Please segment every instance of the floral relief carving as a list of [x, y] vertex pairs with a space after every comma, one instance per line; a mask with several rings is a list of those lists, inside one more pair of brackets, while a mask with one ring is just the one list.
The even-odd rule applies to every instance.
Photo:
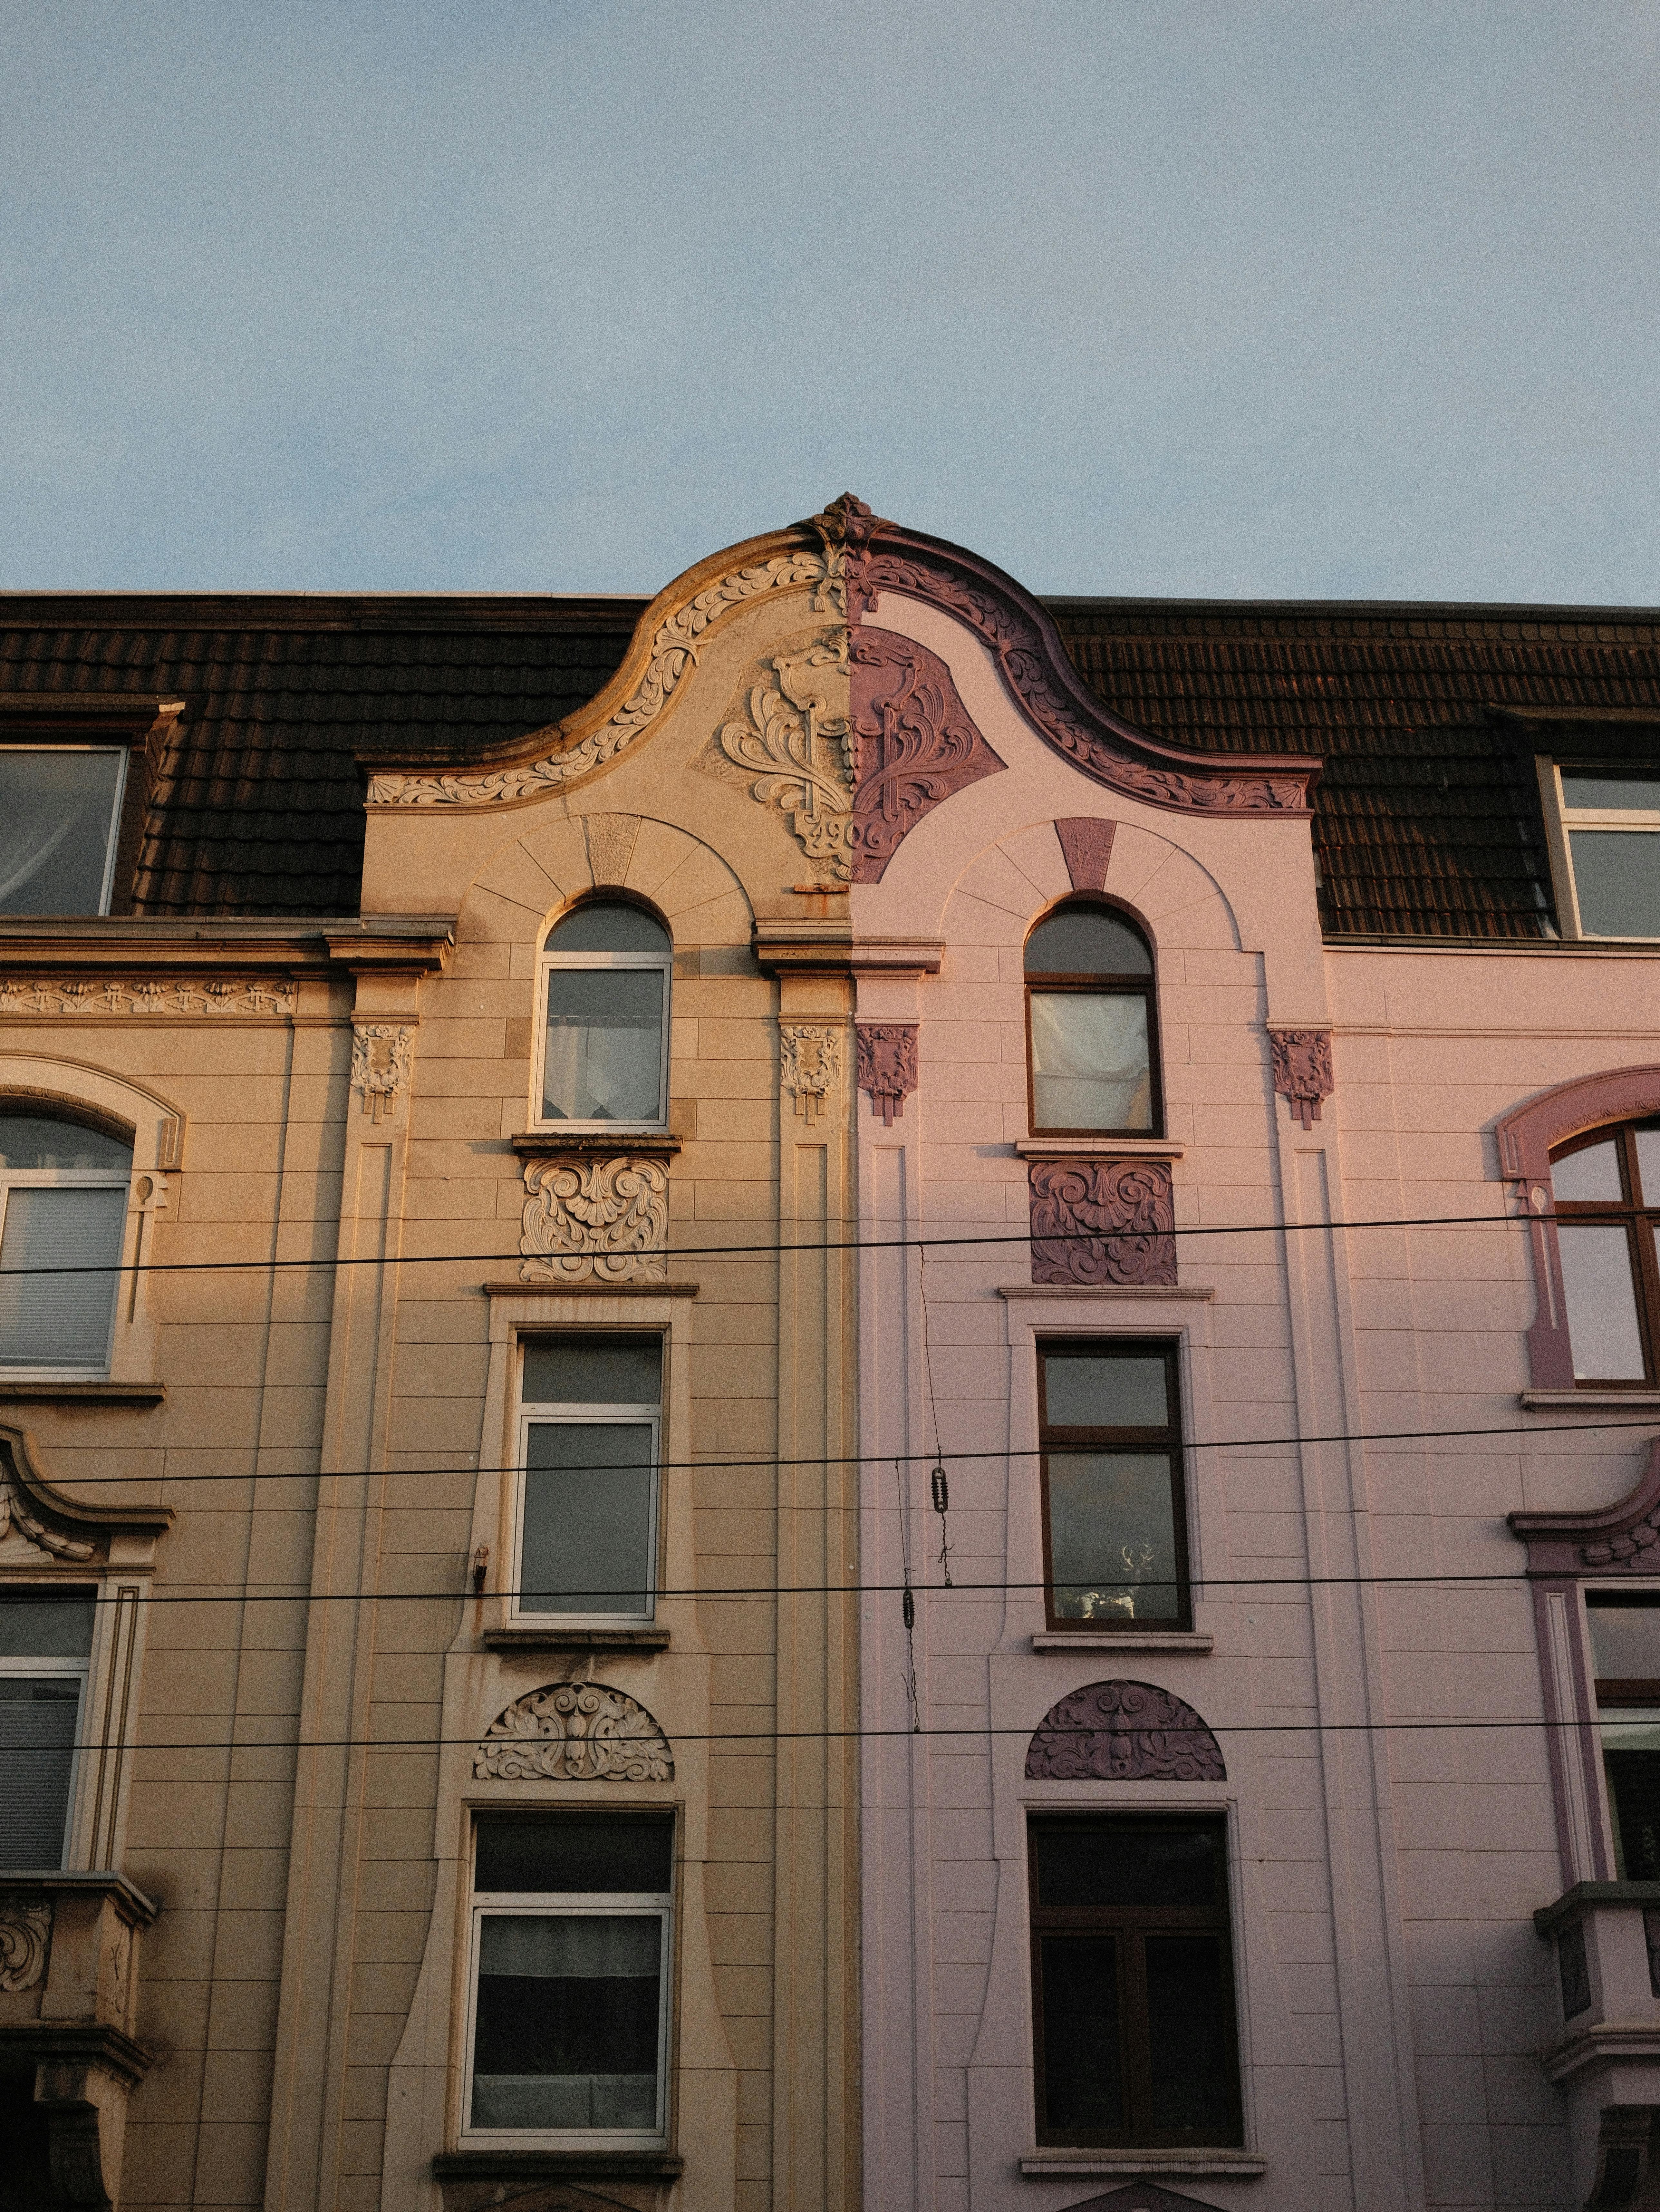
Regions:
[[73, 1537], [53, 1527], [34, 1510], [27, 1495], [9, 1467], [0, 1464], [0, 1541], [13, 1529], [55, 1558], [73, 1561], [84, 1561], [92, 1558], [96, 1547], [90, 1541]]
[[857, 1084], [871, 1096], [873, 1113], [880, 1112], [885, 1127], [902, 1115], [905, 1099], [915, 1091], [918, 1082], [918, 1024], [857, 1024]]
[[1320, 1119], [1321, 1102], [1331, 1094], [1334, 1087], [1330, 1030], [1310, 1029], [1271, 1031], [1269, 1037], [1275, 1090], [1288, 1100], [1293, 1113], [1306, 1130]]
[[848, 633], [839, 628], [792, 652], [780, 653], [758, 663], [746, 697], [747, 720], [728, 722], [719, 732], [720, 748], [729, 760], [745, 771], [760, 771], [750, 787], [753, 799], [785, 814], [807, 855], [837, 885], [845, 885], [851, 877], [851, 839], [854, 786], [854, 744], [848, 713]]
[[406, 1024], [361, 1024], [354, 1031], [351, 1083], [362, 1095], [362, 1110], [378, 1121], [407, 1086], [410, 1077], [413, 1048], [414, 1026]]
[[534, 797], [566, 786], [607, 764], [651, 726], [694, 663], [698, 644], [711, 626], [737, 606], [778, 591], [807, 586], [833, 611], [840, 612], [840, 586], [824, 550], [802, 549], [748, 565], [709, 586], [663, 620], [653, 635], [645, 669], [627, 699], [604, 724], [562, 751], [487, 773], [424, 775], [388, 773], [370, 779], [368, 803], [390, 805], [476, 805]]
[[842, 1069], [842, 1031], [837, 1025], [779, 1023], [781, 1084], [794, 1097], [796, 1112], [811, 1125], [828, 1104], [831, 1094], [840, 1082]]
[[1625, 1571], [1650, 1574], [1660, 1571], [1660, 1515], [1652, 1515], [1616, 1534], [1579, 1547], [1579, 1555], [1584, 1565], [1595, 1568], [1615, 1567]]
[[1215, 1736], [1194, 1709], [1166, 1690], [1137, 1680], [1118, 1680], [1094, 1683], [1059, 1700], [1045, 1717], [1030, 1741], [1024, 1771], [1027, 1779], [1154, 1779], [1225, 1781], [1226, 1765]]
[[0, 1014], [177, 1015], [290, 1016], [295, 1009], [295, 988], [292, 982], [243, 982], [219, 979], [199, 984], [175, 981], [108, 980], [59, 981], [13, 977], [0, 979]]
[[52, 1900], [17, 1893], [0, 1893], [0, 1991], [15, 1993], [28, 1990], [43, 1978], [48, 1943], [52, 1921]]
[[1166, 1162], [1063, 1159], [1029, 1163], [1032, 1279], [1034, 1283], [1167, 1288], [1177, 1282], [1172, 1174]]
[[947, 797], [1006, 767], [968, 716], [946, 663], [924, 646], [894, 633], [867, 625], [853, 634], [851, 647], [851, 717], [857, 744], [857, 784], [852, 800], [851, 875], [855, 882], [877, 882], [907, 831]]
[[658, 1782], [674, 1779], [674, 1757], [662, 1728], [647, 1710], [627, 1694], [598, 1682], [552, 1685], [519, 1697], [500, 1714], [479, 1744], [473, 1767], [476, 1778], [517, 1779], [536, 1778]]
[[524, 1170], [527, 1196], [523, 1211], [520, 1275], [524, 1281], [665, 1280], [669, 1178], [665, 1168], [655, 1160], [624, 1156], [588, 1160], [532, 1159]]

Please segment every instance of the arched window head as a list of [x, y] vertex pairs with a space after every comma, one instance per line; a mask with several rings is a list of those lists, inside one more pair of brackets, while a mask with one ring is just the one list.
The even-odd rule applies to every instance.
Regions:
[[548, 930], [541, 964], [543, 1015], [540, 1118], [544, 1124], [662, 1127], [666, 1122], [671, 942], [664, 927], [645, 909], [622, 901], [596, 901], [572, 909]]
[[1026, 946], [1031, 1128], [1035, 1135], [1159, 1134], [1163, 1106], [1158, 1081], [1154, 982], [1151, 955], [1142, 934], [1125, 916], [1098, 904], [1071, 902], [1055, 909], [1034, 927]]
[[1660, 1267], [1657, 1257], [1657, 1237], [1660, 1235], [1660, 1121], [1651, 1119], [1593, 1131], [1552, 1152], [1550, 1167], [1575, 1382], [1639, 1386], [1660, 1379]]
[[39, 1112], [0, 1112], [0, 1373], [95, 1376], [106, 1371], [131, 1169], [130, 1146], [97, 1129]]

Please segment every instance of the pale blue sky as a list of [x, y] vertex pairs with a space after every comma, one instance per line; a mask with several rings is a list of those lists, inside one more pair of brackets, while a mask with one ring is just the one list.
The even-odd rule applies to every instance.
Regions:
[[0, 0], [0, 584], [15, 587], [651, 591], [704, 554], [854, 489], [896, 519], [970, 544], [1042, 592], [1660, 601], [1660, 6], [1656, 0], [906, 0], [906, 5], [482, 0], [467, 5]]

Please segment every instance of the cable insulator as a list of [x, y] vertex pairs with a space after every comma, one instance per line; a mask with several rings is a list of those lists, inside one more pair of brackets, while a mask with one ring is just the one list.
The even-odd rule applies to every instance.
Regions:
[[936, 1464], [931, 1471], [930, 1480], [933, 1509], [943, 1518], [948, 1513], [949, 1505], [948, 1484], [946, 1472], [942, 1465]]
[[904, 1624], [908, 1632], [915, 1627], [915, 1603], [912, 1591], [907, 1587], [903, 1592], [902, 1607]]

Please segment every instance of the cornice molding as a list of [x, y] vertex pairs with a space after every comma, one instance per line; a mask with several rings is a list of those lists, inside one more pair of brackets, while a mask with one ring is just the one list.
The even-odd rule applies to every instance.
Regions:
[[40, 1473], [33, 1434], [27, 1428], [0, 1421], [0, 1541], [13, 1529], [51, 1560], [71, 1565], [89, 1564], [117, 1538], [153, 1541], [171, 1527], [175, 1515], [169, 1506], [149, 1504], [93, 1504], [70, 1497]]

